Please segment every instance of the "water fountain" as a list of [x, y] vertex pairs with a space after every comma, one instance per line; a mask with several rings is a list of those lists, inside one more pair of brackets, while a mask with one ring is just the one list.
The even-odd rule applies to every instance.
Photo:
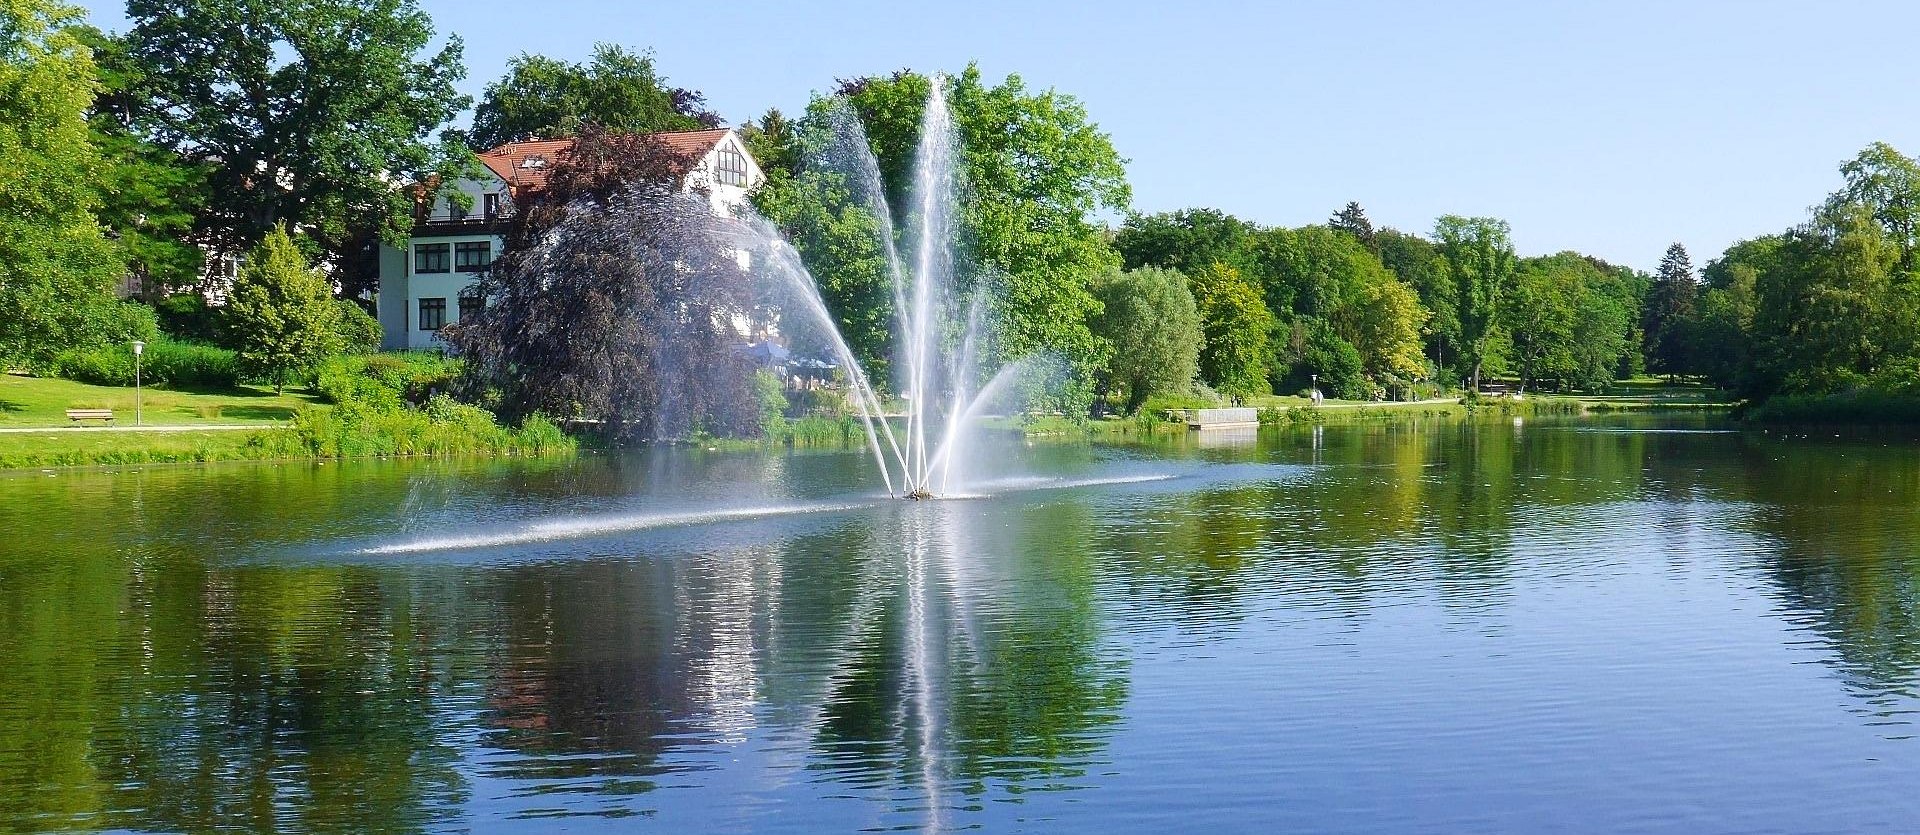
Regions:
[[957, 138], [942, 76], [935, 76], [925, 108], [914, 161], [909, 234], [911, 262], [903, 257], [877, 165], [859, 118], [844, 107], [835, 116], [830, 143], [810, 162], [839, 169], [878, 221], [896, 310], [897, 358], [893, 389], [904, 403], [904, 426], [896, 430], [870, 378], [837, 328], [817, 286], [797, 252], [762, 218], [749, 224], [769, 267], [798, 299], [797, 310], [818, 327], [847, 375], [849, 394], [889, 494], [923, 500], [952, 490], [957, 462], [963, 460], [968, 425], [1015, 387], [1016, 381], [1035, 370], [1040, 361], [1030, 357], [1003, 364], [984, 385], [978, 385], [986, 295], [976, 287], [964, 302], [958, 298], [953, 253], [955, 201], [958, 189]]

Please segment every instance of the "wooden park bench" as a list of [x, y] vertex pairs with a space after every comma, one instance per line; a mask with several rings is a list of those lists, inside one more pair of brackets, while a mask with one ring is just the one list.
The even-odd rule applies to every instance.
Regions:
[[68, 409], [64, 412], [68, 419], [76, 423], [88, 420], [97, 420], [109, 423], [114, 422], [114, 412], [110, 409]]

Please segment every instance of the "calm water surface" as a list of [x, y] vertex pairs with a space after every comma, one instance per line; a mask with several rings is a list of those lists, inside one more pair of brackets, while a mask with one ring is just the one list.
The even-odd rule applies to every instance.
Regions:
[[1920, 830], [1920, 441], [1718, 433], [1709, 423], [1640, 421], [1355, 427], [1184, 438], [1149, 447], [1001, 443], [978, 450], [972, 498], [916, 504], [877, 497], [871, 464], [855, 453], [735, 454], [692, 451], [562, 462], [379, 462], [0, 474], [0, 831], [558, 831], [607, 826], [664, 832], [913, 830], [1090, 831], [1848, 832]]

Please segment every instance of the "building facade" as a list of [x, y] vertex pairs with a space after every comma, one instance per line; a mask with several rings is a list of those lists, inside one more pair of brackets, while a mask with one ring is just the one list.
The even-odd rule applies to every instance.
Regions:
[[[463, 178], [440, 189], [421, 213], [405, 249], [383, 246], [380, 254], [377, 310], [386, 349], [445, 349], [440, 330], [479, 310], [484, 303], [475, 286], [503, 249], [505, 226], [516, 201], [524, 201], [545, 186], [550, 169], [572, 148], [572, 139], [510, 143], [478, 155], [486, 171], [478, 178]], [[691, 161], [681, 178], [680, 189], [705, 191], [717, 216], [725, 217], [746, 206], [748, 193], [765, 179], [736, 130], [721, 129], [653, 134], [654, 138]], [[456, 192], [465, 195], [466, 208], [452, 196]]]

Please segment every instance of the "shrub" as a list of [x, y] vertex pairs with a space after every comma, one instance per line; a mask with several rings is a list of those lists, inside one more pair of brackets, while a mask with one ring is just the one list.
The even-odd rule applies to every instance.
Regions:
[[236, 353], [227, 349], [160, 338], [147, 346], [142, 369], [142, 373], [176, 388], [231, 388], [238, 384], [238, 363]]
[[70, 349], [57, 355], [53, 364], [53, 372], [60, 377], [88, 384], [106, 386], [131, 386], [135, 384], [134, 359], [129, 348], [123, 344]]
[[308, 409], [297, 414], [287, 436], [276, 441], [290, 446], [279, 454], [321, 457], [361, 457], [399, 455], [524, 454], [533, 455], [572, 451], [577, 443], [542, 415], [530, 416], [519, 429], [500, 426], [488, 411], [437, 394], [422, 408], [370, 408], [358, 402], [346, 402], [332, 409]]
[[[226, 349], [175, 341], [161, 336], [148, 341], [140, 361], [140, 381], [145, 384], [187, 388], [230, 388], [237, 384], [237, 362], [234, 352]], [[95, 385], [112, 386], [133, 386], [136, 380], [135, 360], [129, 345], [110, 344], [92, 348], [74, 349], [58, 354], [53, 369], [59, 377]]]
[[336, 356], [320, 364], [314, 375], [312, 386], [324, 399], [337, 404], [355, 402], [376, 409], [396, 408], [406, 404], [425, 404], [435, 395], [451, 391], [461, 369], [460, 361], [432, 352], [390, 352], [358, 356]]
[[380, 350], [383, 334], [382, 325], [359, 304], [351, 300], [339, 299], [335, 303], [339, 310], [337, 326], [338, 350], [347, 354], [371, 354]]
[[787, 415], [795, 418], [812, 416], [823, 417], [838, 417], [852, 414], [856, 411], [848, 401], [844, 389], [812, 389], [794, 392], [788, 398]]

